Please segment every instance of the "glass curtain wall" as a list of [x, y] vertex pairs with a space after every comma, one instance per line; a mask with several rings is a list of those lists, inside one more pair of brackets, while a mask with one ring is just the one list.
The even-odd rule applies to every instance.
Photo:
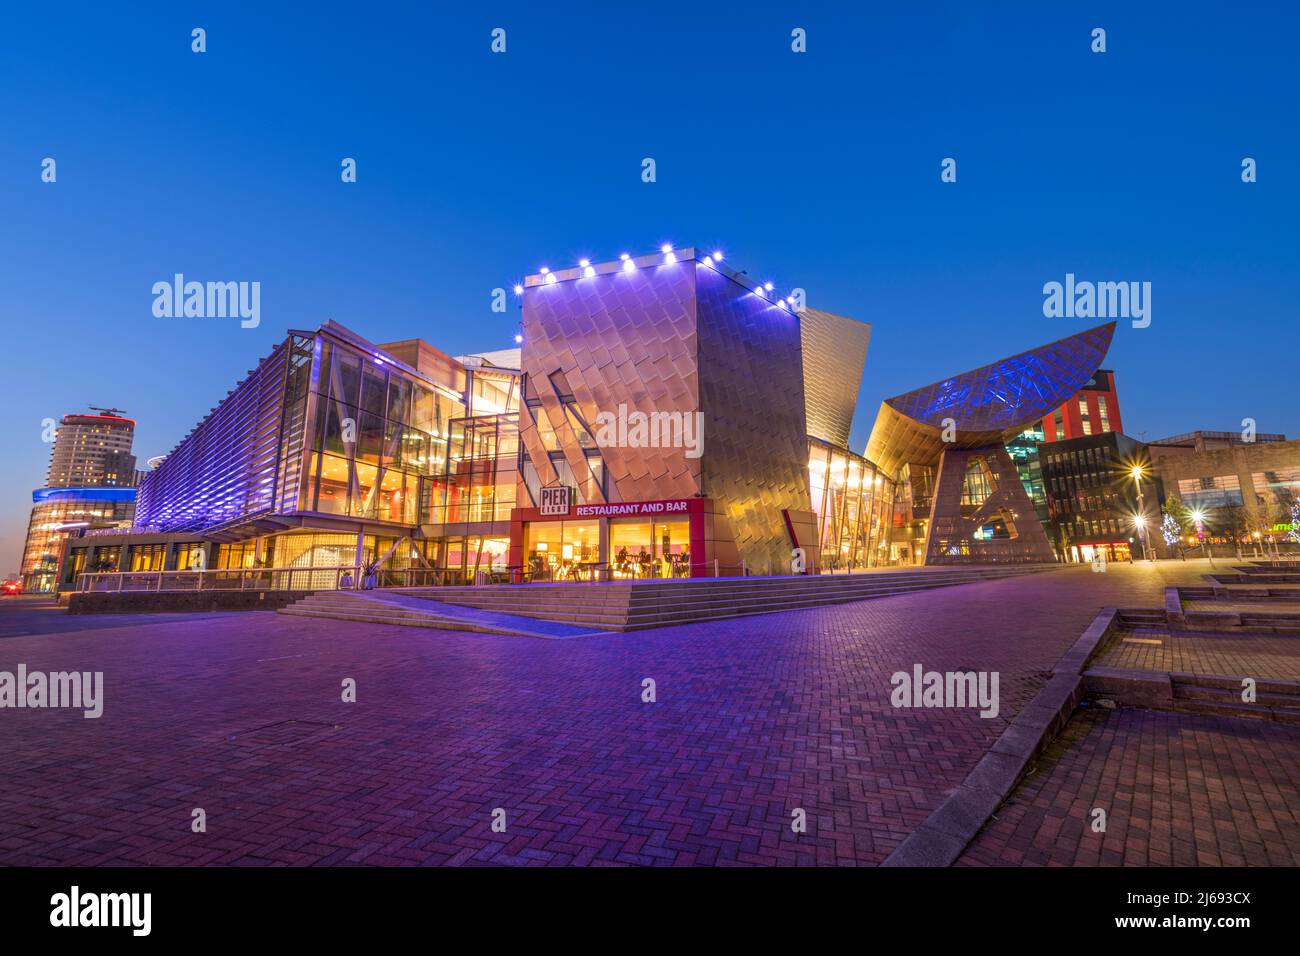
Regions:
[[326, 339], [322, 344], [321, 371], [317, 393], [318, 421], [313, 440], [305, 499], [306, 509], [412, 526], [419, 523], [420, 480], [443, 471], [451, 420], [464, 416], [464, 404], [408, 375], [379, 358], [363, 354]]
[[811, 504], [819, 522], [822, 571], [844, 572], [894, 563], [890, 548], [894, 521], [893, 484], [865, 458], [828, 444], [812, 442], [809, 454], [809, 473]]
[[454, 420], [449, 425], [449, 437], [443, 450], [446, 464], [430, 479], [426, 505], [422, 507], [423, 522], [438, 524], [489, 521], [508, 521], [516, 500], [517, 463], [519, 446], [518, 412]]

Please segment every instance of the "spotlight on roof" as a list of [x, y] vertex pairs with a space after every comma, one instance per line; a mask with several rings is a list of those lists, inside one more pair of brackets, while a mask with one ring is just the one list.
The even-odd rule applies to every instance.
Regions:
[[723, 254], [719, 249], [713, 252], [712, 258], [716, 261], [721, 262], [724, 258]]
[[588, 259], [585, 258], [580, 260], [579, 264], [583, 271], [583, 277], [594, 277], [596, 274], [594, 267], [592, 267]]
[[522, 334], [517, 334], [513, 337], [516, 344], [520, 344], [523, 342], [523, 338]]
[[663, 254], [665, 264], [670, 264], [678, 261], [671, 245], [669, 244], [665, 244], [661, 247], [661, 251]]
[[774, 285], [770, 281], [763, 284], [763, 288], [767, 291], [773, 291]]
[[619, 256], [623, 263], [622, 268], [624, 272], [629, 272], [634, 271], [636, 267], [634, 262], [627, 253], [623, 253]]
[[706, 255], [702, 263], [707, 266], [712, 267], [714, 266], [714, 261], [712, 257]]
[[765, 298], [767, 297], [767, 293], [764, 287], [761, 285], [755, 288], [755, 293]]
[[661, 246], [661, 252], [665, 255], [673, 251], [672, 245], [666, 243]]
[[523, 286], [517, 283], [514, 287], [514, 291], [516, 295], [522, 294], [523, 290]]

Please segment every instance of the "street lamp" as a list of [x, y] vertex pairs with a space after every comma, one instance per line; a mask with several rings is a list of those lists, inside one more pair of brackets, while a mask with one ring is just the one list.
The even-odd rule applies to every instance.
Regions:
[[1135, 483], [1138, 505], [1138, 514], [1134, 520], [1134, 524], [1140, 531], [1145, 560], [1154, 560], [1153, 554], [1150, 548], [1147, 530], [1141, 480], [1144, 475], [1144, 468], [1139, 464], [1134, 464], [1130, 470], [1130, 475]]
[[1202, 546], [1203, 556], [1208, 558], [1212, 567], [1214, 567], [1213, 558], [1208, 549], [1205, 538], [1204, 524], [1206, 515], [1203, 510], [1198, 508], [1191, 511], [1190, 516], [1194, 523], [1196, 528], [1196, 536], [1199, 540]]

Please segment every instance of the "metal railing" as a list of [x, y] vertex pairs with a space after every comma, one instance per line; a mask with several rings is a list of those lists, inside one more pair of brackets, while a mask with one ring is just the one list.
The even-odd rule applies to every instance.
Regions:
[[[624, 566], [596, 562], [571, 565], [563, 571], [522, 566], [496, 566], [476, 570], [415, 568], [397, 569], [379, 568], [367, 583], [362, 565], [316, 567], [246, 568], [190, 570], [87, 572], [78, 576], [74, 590], [85, 592], [212, 591], [247, 590], [316, 590], [429, 587], [548, 582], [560, 583], [682, 579], [690, 576], [685, 566], [667, 569], [658, 563]], [[716, 561], [692, 562], [694, 577], [744, 576], [752, 574], [789, 574], [789, 569], [747, 568], [744, 562], [727, 566]], [[825, 569], [813, 568], [810, 574], [825, 573]]]
[[[82, 573], [77, 579], [76, 590], [86, 592], [195, 591], [240, 590], [305, 590], [364, 589], [367, 584], [362, 566], [346, 566], [101, 572]], [[420, 587], [447, 584], [452, 573], [444, 569], [380, 569], [375, 572], [371, 587]]]

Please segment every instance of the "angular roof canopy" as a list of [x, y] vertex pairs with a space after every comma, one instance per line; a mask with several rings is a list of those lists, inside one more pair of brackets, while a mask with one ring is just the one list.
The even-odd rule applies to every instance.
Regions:
[[[866, 448], [866, 457], [891, 476], [904, 463], [935, 464], [946, 447], [978, 447], [1008, 440], [1061, 405], [1091, 378], [1104, 360], [1117, 324], [1111, 322], [883, 401]], [[953, 442], [942, 441], [944, 425], [951, 418], [955, 429]]]

